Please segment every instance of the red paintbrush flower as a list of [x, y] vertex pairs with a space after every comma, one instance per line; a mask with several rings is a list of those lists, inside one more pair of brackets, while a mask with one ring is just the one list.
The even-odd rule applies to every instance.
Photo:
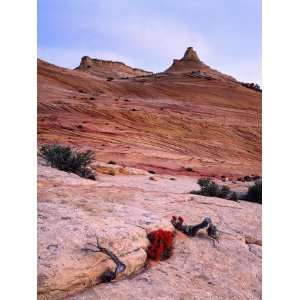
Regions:
[[148, 234], [148, 238], [150, 242], [150, 244], [147, 250], [147, 255], [149, 259], [152, 259], [157, 261], [160, 260], [169, 258], [171, 254], [173, 245], [173, 234], [171, 231], [167, 231], [160, 229], [151, 232]]

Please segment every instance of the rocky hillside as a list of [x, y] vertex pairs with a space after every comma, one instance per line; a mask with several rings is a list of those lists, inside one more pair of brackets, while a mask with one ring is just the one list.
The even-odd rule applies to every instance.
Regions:
[[188, 47], [184, 55], [181, 59], [174, 59], [172, 64], [164, 73], [192, 73], [191, 75], [208, 79], [209, 81], [214, 79], [224, 81], [231, 81], [236, 82], [236, 79], [231, 76], [222, 73], [212, 69], [207, 65], [199, 59], [198, 55], [192, 47]]
[[119, 78], [134, 77], [138, 76], [149, 75], [153, 72], [148, 72], [141, 69], [133, 68], [121, 62], [117, 62], [97, 59], [94, 59], [87, 56], [83, 56], [81, 60], [80, 65], [75, 69], [78, 70], [83, 71], [99, 77], [107, 79], [112, 78]]
[[[213, 70], [200, 61], [193, 48], [188, 48], [183, 58], [176, 61], [166, 72], [123, 79], [119, 78], [110, 81], [100, 76], [98, 72], [87, 71], [84, 67], [74, 70], [62, 68], [38, 59], [38, 144], [58, 142], [81, 148], [89, 148], [95, 151], [98, 159], [103, 161], [114, 160], [123, 165], [137, 167], [145, 170], [154, 169], [159, 173], [172, 174], [186, 174], [186, 168], [192, 168], [195, 176], [209, 174], [235, 176], [254, 174], [261, 175], [261, 93], [243, 86], [231, 77]], [[106, 72], [104, 65], [99, 64], [97, 68]]]
[[[93, 165], [96, 180], [85, 179], [50, 167], [40, 158], [38, 166], [38, 299], [106, 300], [111, 299], [129, 300], [138, 299], [261, 300], [261, 205], [244, 201], [236, 202], [219, 198], [190, 195], [191, 190], [199, 189], [197, 179], [201, 176], [211, 175], [218, 184], [221, 178], [228, 177], [226, 184], [238, 191], [246, 191], [250, 182], [236, 182], [237, 177], [254, 174], [261, 175], [261, 93], [242, 84], [233, 78], [211, 68], [200, 61], [196, 52], [190, 46], [181, 59], [174, 61], [170, 68], [163, 72], [155, 74], [132, 68], [118, 62], [111, 62], [83, 57], [79, 67], [74, 70], [63, 68], [38, 59], [38, 145], [57, 143], [81, 150], [92, 149], [96, 155], [96, 161]], [[157, 228], [172, 230], [175, 235], [173, 255], [167, 260], [155, 263], [147, 261], [148, 233]], [[206, 217], [210, 217], [221, 233], [219, 242], [214, 245], [204, 229], [192, 238], [174, 229], [170, 221], [173, 215], [181, 215], [189, 225], [199, 223]], [[82, 251], [89, 243], [95, 245], [97, 236], [102, 246], [113, 252], [127, 267], [113, 282], [103, 284], [101, 276], [105, 270], [114, 270], [114, 263], [103, 253]]]

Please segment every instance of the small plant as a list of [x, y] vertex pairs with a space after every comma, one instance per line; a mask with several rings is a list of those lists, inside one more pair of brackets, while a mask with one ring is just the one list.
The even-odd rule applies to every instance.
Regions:
[[201, 195], [205, 196], [216, 197], [220, 194], [220, 189], [218, 185], [214, 182], [210, 181], [207, 185], [202, 186], [201, 191], [200, 189]]
[[242, 86], [258, 91], [258, 92], [262, 92], [262, 90], [260, 86], [261, 85], [255, 84], [257, 83], [252, 83], [240, 82]]
[[245, 176], [244, 177], [244, 181], [246, 182], [250, 182], [251, 181], [251, 177], [247, 175]]
[[156, 261], [168, 259], [172, 254], [173, 245], [173, 241], [174, 237], [173, 232], [160, 229], [159, 229], [149, 233], [147, 236], [150, 242], [150, 244], [147, 250], [147, 256], [148, 258]]
[[191, 167], [187, 167], [186, 169], [185, 167], [186, 171], [191, 172], [193, 172], [193, 169]]
[[107, 81], [113, 81], [115, 79], [112, 77], [107, 77]]
[[198, 184], [199, 184], [201, 188], [198, 192], [194, 190], [190, 192], [191, 194], [200, 195], [211, 197], [217, 197], [226, 199], [231, 192], [230, 188], [227, 186], [220, 186], [208, 178], [202, 178], [198, 180]]
[[202, 187], [203, 186], [209, 185], [208, 184], [212, 181], [208, 178], [200, 178], [197, 183]]
[[51, 167], [53, 167], [63, 171], [68, 172], [74, 173], [82, 177], [90, 179], [95, 180], [95, 175], [89, 167], [89, 166], [95, 159], [95, 155], [93, 151], [89, 150], [82, 152], [78, 152], [73, 150], [67, 146], [63, 146], [55, 144], [50, 145], [43, 145], [40, 149], [40, 154], [44, 159], [50, 163]]
[[248, 189], [248, 193], [247, 194], [246, 199], [251, 202], [256, 202], [261, 204], [262, 202], [262, 182], [255, 182], [255, 184], [254, 185], [249, 187]]
[[229, 187], [227, 186], [222, 186], [221, 191], [220, 189], [219, 197], [222, 198], [226, 199], [228, 195], [231, 192]]
[[109, 164], [116, 165], [116, 162], [111, 160], [107, 163]]
[[151, 174], [156, 174], [156, 172], [152, 170], [151, 170], [147, 172]]
[[236, 192], [233, 192], [230, 196], [230, 200], [234, 201], [238, 201], [238, 197]]

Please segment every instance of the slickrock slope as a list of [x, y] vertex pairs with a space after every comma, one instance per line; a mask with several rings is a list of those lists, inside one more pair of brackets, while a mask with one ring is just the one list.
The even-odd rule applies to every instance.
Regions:
[[94, 59], [87, 56], [83, 56], [81, 60], [80, 65], [75, 69], [82, 71], [87, 72], [91, 74], [105, 79], [110, 77], [114, 78], [133, 77], [139, 76], [148, 75], [152, 74], [152, 72], [145, 71], [141, 69], [136, 68], [132, 68], [121, 62], [117, 62], [97, 59]]
[[[38, 181], [38, 298], [83, 300], [92, 299], [171, 299], [252, 300], [261, 299], [261, 208], [259, 204], [243, 202], [238, 203], [222, 199], [191, 195], [189, 191], [198, 189], [197, 180], [200, 175], [228, 176], [230, 180], [226, 184], [234, 186], [240, 191], [247, 189], [247, 183], [234, 184], [231, 180], [242, 175], [261, 174], [261, 93], [243, 86], [233, 78], [212, 69], [199, 60], [198, 56], [192, 48], [188, 48], [183, 58], [175, 61], [169, 69], [162, 73], [154, 74], [131, 68], [121, 63], [84, 58], [76, 70], [62, 68], [38, 59], [38, 144], [53, 143], [68, 145], [81, 150], [90, 149], [96, 152], [96, 161], [93, 166], [97, 174], [97, 181], [88, 180], [49, 167], [39, 160]], [[215, 248], [204, 231], [194, 238], [187, 238], [181, 234], [176, 234], [174, 254], [169, 260], [146, 266], [147, 232], [159, 228], [174, 230], [169, 222], [172, 215], [183, 215], [187, 223], [198, 223], [208, 215], [222, 232], [220, 243]], [[87, 243], [95, 243], [97, 234], [102, 246], [111, 249], [128, 267], [116, 281], [108, 284], [99, 284], [99, 276], [108, 268], [113, 269], [113, 263], [103, 253], [87, 253], [80, 250]], [[105, 164], [112, 159], [118, 164]], [[154, 175], [147, 172], [156, 171]]]
[[[112, 176], [98, 173], [97, 181], [92, 181], [39, 164], [38, 177], [38, 299], [71, 299], [75, 300], [120, 299], [173, 299], [250, 300], [261, 299], [261, 205], [244, 202], [237, 203], [232, 201], [187, 194], [192, 189], [197, 188], [196, 180], [186, 176], [175, 176], [175, 180], [171, 180], [169, 175], [156, 175], [156, 181], [149, 180], [149, 175], [120, 175]], [[172, 215], [183, 215], [188, 223], [198, 223], [206, 216], [211, 217], [213, 221], [222, 232], [219, 244], [215, 248], [204, 231], [194, 238], [187, 238], [181, 233], [176, 234], [174, 254], [169, 260], [145, 267], [147, 242], [146, 233], [155, 228], [172, 229], [169, 221]], [[116, 253], [127, 266], [126, 270], [115, 282], [99, 285], [99, 277], [106, 268], [113, 268], [113, 264], [103, 253], [86, 253], [80, 250], [87, 242], [96, 243], [95, 234], [99, 237], [101, 245]], [[136, 170], [131, 169], [131, 174], [144, 174]]]
[[[176, 61], [170, 69], [162, 73], [125, 79], [116, 79], [109, 81], [88, 70], [93, 68], [73, 70], [62, 68], [38, 59], [38, 144], [56, 142], [70, 145], [79, 148], [89, 148], [95, 151], [98, 160], [105, 161], [114, 160], [121, 164], [166, 174], [182, 174], [198, 176], [208, 174], [235, 176], [254, 174], [261, 175], [261, 93], [245, 87], [232, 78], [211, 69], [199, 60], [194, 50], [189, 48], [182, 59]], [[194, 172], [186, 172], [187, 168], [192, 168]]]

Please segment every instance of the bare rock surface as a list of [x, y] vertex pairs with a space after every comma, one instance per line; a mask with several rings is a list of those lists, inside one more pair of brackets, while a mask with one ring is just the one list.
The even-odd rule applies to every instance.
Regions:
[[[197, 188], [196, 179], [188, 176], [177, 176], [157, 175], [158, 181], [149, 180], [151, 174], [137, 175], [118, 174], [114, 176], [100, 174], [95, 181], [83, 179], [75, 175], [62, 172], [47, 166], [39, 165], [38, 174], [38, 295], [39, 299], [156, 299], [261, 299], [261, 205], [242, 201], [238, 203], [217, 198], [211, 198], [187, 194], [191, 190]], [[174, 215], [182, 215], [186, 222], [192, 224], [200, 222], [205, 216], [209, 216], [221, 231], [220, 243], [214, 247], [212, 241], [208, 239], [205, 231], [193, 238], [188, 238], [180, 233], [176, 234], [175, 244], [173, 256], [167, 261], [146, 265], [147, 232], [159, 228], [173, 230], [169, 220]], [[95, 243], [97, 235], [102, 246], [111, 250], [128, 266], [114, 282], [105, 284], [100, 283], [99, 276], [108, 268], [112, 270], [114, 266], [113, 262], [103, 253], [86, 253], [80, 249], [87, 243]]]
[[213, 69], [200, 60], [195, 50], [189, 47], [181, 59], [176, 59], [167, 71], [154, 74], [128, 67], [121, 63], [83, 57], [80, 67], [75, 70], [59, 67], [41, 60], [37, 61], [38, 89], [38, 145], [57, 143], [81, 149], [85, 148], [94, 150], [98, 161], [115, 161], [121, 165], [146, 171], [153, 170], [157, 174], [207, 176], [222, 176], [237, 178], [252, 174], [261, 175], [261, 101], [262, 93], [242, 85], [231, 77]]
[[140, 69], [131, 67], [123, 63], [124, 62], [113, 61], [91, 58], [87, 56], [83, 56], [81, 60], [80, 65], [75, 69], [77, 70], [87, 72], [101, 78], [105, 78], [110, 77], [114, 78], [131, 77], [149, 75], [153, 73]]

